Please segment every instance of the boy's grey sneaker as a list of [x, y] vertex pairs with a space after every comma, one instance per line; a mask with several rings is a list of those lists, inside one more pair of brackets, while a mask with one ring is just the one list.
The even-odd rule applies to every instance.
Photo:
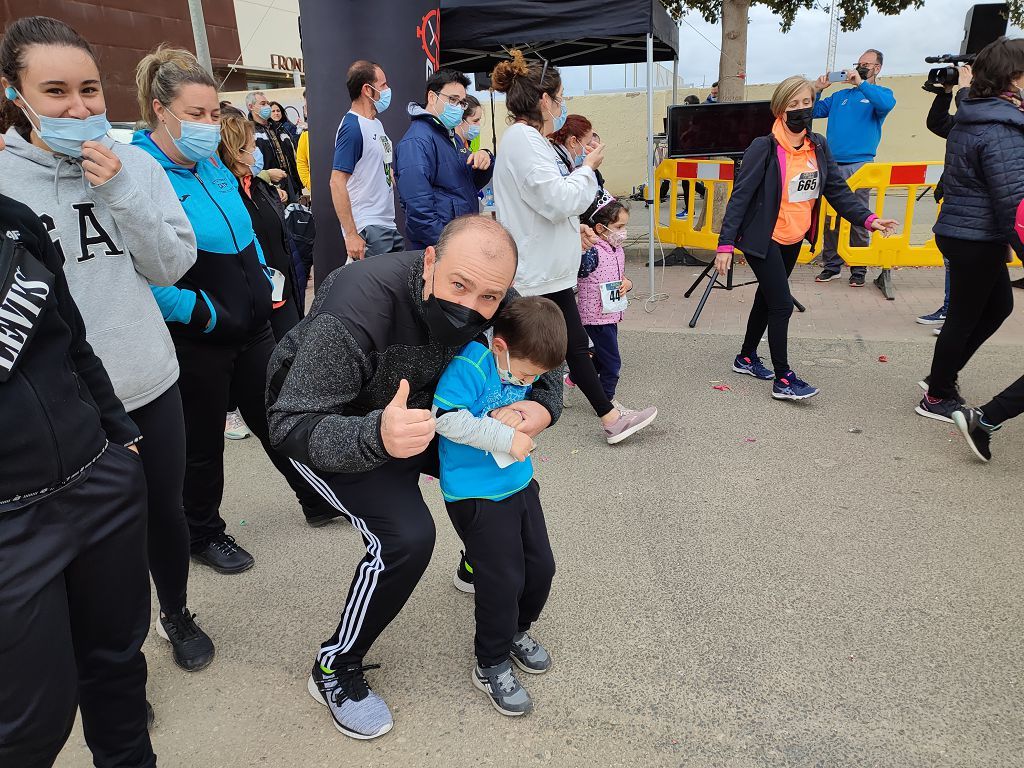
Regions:
[[657, 416], [657, 408], [653, 406], [637, 411], [620, 412], [620, 417], [613, 423], [604, 427], [605, 436], [608, 444], [616, 444], [648, 426]]
[[307, 689], [311, 696], [330, 710], [336, 729], [346, 735], [359, 740], [373, 739], [390, 731], [393, 726], [393, 717], [387, 705], [382, 698], [371, 690], [365, 679], [364, 672], [381, 666], [352, 664], [335, 671], [326, 670], [316, 662], [307, 683]]
[[521, 632], [514, 635], [511, 650], [511, 659], [524, 671], [531, 674], [541, 674], [546, 672], [550, 669], [552, 662], [550, 655], [543, 646], [538, 643], [526, 632]]
[[519, 682], [513, 669], [511, 659], [495, 666], [487, 667], [474, 666], [472, 680], [475, 687], [486, 694], [495, 708], [503, 715], [514, 717], [523, 715], [532, 711], [533, 707], [532, 698]]

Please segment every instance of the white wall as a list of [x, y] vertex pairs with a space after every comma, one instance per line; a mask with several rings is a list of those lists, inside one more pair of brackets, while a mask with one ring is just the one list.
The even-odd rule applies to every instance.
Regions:
[[298, 25], [299, 8], [297, 0], [234, 0], [234, 4], [240, 45], [242, 49], [242, 63], [246, 66], [271, 68], [271, 53], [298, 58], [302, 57]]

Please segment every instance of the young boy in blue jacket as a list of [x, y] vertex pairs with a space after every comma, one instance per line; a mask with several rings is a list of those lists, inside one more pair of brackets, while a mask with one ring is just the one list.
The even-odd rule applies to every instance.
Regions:
[[527, 633], [547, 601], [555, 568], [530, 456], [534, 446], [532, 438], [515, 427], [525, 419], [515, 411], [515, 404], [526, 398], [534, 381], [563, 362], [568, 343], [564, 318], [554, 301], [536, 296], [515, 298], [495, 317], [492, 340], [482, 337], [468, 344], [443, 373], [433, 398], [441, 468], [440, 484], [449, 516], [466, 549], [466, 559], [472, 563], [476, 622], [474, 684], [503, 715], [519, 716], [532, 711], [532, 699], [516, 678], [512, 661], [527, 673], [542, 674], [552, 665], [548, 652]]

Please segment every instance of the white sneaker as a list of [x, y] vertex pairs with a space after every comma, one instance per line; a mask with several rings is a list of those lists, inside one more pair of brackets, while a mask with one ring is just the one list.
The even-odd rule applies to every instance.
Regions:
[[252, 434], [242, 419], [237, 410], [227, 414], [225, 425], [224, 438], [231, 440], [239, 440], [247, 438]]

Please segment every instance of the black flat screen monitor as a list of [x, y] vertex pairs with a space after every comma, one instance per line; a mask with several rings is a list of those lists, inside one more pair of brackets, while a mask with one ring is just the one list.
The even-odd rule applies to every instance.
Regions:
[[753, 101], [730, 103], [704, 103], [697, 105], [674, 105], [669, 108], [667, 122], [668, 158], [703, 157], [726, 155], [741, 155], [756, 137], [767, 135], [771, 132], [775, 120], [768, 101]]

